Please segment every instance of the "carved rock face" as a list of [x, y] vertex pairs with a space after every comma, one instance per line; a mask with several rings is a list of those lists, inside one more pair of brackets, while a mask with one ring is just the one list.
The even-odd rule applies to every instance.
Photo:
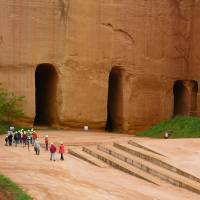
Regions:
[[[108, 124], [114, 130], [134, 133], [135, 131], [144, 129], [162, 120], [172, 117], [174, 113], [174, 83], [178, 80], [197, 80], [199, 46], [199, 17], [200, 3], [192, 0], [133, 0], [115, 0], [111, 1], [93, 0], [56, 0], [52, 1], [46, 0], [37, 1], [29, 0], [2, 0], [0, 10], [0, 78], [2, 86], [12, 90], [17, 94], [26, 96], [25, 117], [24, 121], [32, 125], [36, 115], [37, 105], [41, 105], [46, 108], [37, 111], [40, 116], [44, 113], [52, 113], [45, 115], [46, 121], [51, 121], [50, 125], [80, 127], [87, 125], [91, 128], [105, 128]], [[42, 103], [36, 97], [35, 85], [39, 84], [35, 73], [37, 66], [44, 66], [49, 65], [54, 69], [57, 78], [56, 85], [53, 78], [42, 83], [46, 88], [38, 86], [40, 91], [45, 90], [42, 94], [49, 97]], [[121, 73], [113, 73], [113, 69], [117, 69]], [[44, 75], [40, 80], [46, 80]], [[46, 91], [54, 91], [47, 94]], [[189, 101], [186, 106], [190, 107]], [[196, 107], [198, 108], [198, 98]], [[46, 74], [50, 73], [47, 69]]]

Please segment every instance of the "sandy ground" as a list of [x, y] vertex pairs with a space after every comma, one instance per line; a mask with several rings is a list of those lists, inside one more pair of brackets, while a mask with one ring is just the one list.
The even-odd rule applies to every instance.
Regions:
[[160, 153], [165, 155], [169, 159], [171, 163], [177, 167], [182, 169], [198, 177], [200, 177], [200, 139], [161, 139], [157, 140], [159, 139], [140, 138], [134, 138], [134, 140], [145, 146], [150, 148]]
[[[66, 153], [64, 162], [59, 160], [59, 156], [57, 153], [57, 162], [49, 161], [49, 153], [42, 149], [39, 156], [35, 155], [32, 146], [30, 153], [27, 148], [20, 147], [10, 147], [4, 146], [4, 136], [0, 136], [0, 172], [9, 177], [23, 188], [29, 194], [35, 199], [40, 200], [96, 200], [120, 200], [124, 199], [137, 200], [195, 200], [200, 199], [200, 196], [186, 190], [175, 187], [164, 183], [160, 186], [156, 186], [137, 178], [124, 173], [111, 167], [103, 168], [99, 168]], [[138, 141], [143, 144], [166, 155], [175, 165], [185, 169], [200, 178], [200, 169], [199, 152], [200, 140], [195, 139], [181, 140], [157, 140], [141, 138], [136, 138], [126, 135], [115, 134], [95, 132], [96, 133], [67, 131], [39, 131], [40, 140], [43, 142], [44, 135], [48, 134], [50, 142], [57, 143], [62, 140], [65, 144], [67, 149], [67, 145], [78, 145], [82, 144], [86, 145], [100, 143], [109, 143], [115, 141], [124, 141], [131, 139]]]

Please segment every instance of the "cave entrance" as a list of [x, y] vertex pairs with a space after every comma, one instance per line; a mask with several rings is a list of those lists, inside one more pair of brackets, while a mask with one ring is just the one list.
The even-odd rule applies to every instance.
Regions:
[[179, 115], [187, 115], [188, 113], [188, 105], [190, 104], [188, 96], [189, 96], [187, 89], [184, 85], [184, 81], [176, 81], [173, 88], [174, 98], [174, 116]]
[[106, 130], [111, 132], [112, 131], [121, 131], [122, 129], [122, 113], [123, 89], [122, 70], [116, 67], [114, 67], [111, 71], [109, 75], [109, 83], [108, 92], [107, 111], [107, 117]]
[[179, 115], [188, 115], [195, 116], [197, 113], [197, 101], [198, 85], [197, 81], [191, 80], [183, 81], [179, 80], [175, 82], [173, 90], [174, 94], [174, 116]]
[[191, 93], [191, 115], [196, 115], [197, 113], [196, 114], [197, 110], [197, 97], [198, 89], [198, 85], [197, 81], [191, 81], [192, 90]]
[[57, 84], [58, 78], [57, 73], [53, 65], [49, 64], [41, 64], [37, 66], [35, 73], [35, 88], [36, 114], [34, 124], [34, 125], [38, 125], [51, 126], [56, 122], [57, 111], [56, 104], [56, 100]]

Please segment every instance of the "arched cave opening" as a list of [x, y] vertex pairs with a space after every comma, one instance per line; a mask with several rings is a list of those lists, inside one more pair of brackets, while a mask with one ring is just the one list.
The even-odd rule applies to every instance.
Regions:
[[35, 92], [36, 110], [36, 114], [35, 118], [34, 125], [42, 125], [49, 126], [53, 125], [56, 121], [57, 112], [56, 101], [57, 84], [58, 78], [57, 73], [53, 65], [49, 64], [41, 64], [37, 66], [35, 73]]
[[188, 102], [189, 104], [187, 97], [187, 91], [183, 83], [185, 82], [183, 81], [179, 81], [181, 80], [177, 81], [176, 81], [173, 88], [174, 98], [174, 116], [181, 115], [182, 115], [186, 114], [187, 110]]
[[109, 83], [108, 92], [107, 111], [107, 117], [106, 130], [111, 132], [114, 131], [121, 131], [122, 129], [122, 107], [123, 91], [122, 72], [123, 71], [116, 67], [114, 67], [111, 71], [109, 75]]
[[196, 115], [197, 107], [197, 97], [198, 89], [198, 85], [197, 81], [193, 81], [191, 82], [192, 84], [191, 83], [192, 87], [191, 100], [191, 113], [192, 115]]

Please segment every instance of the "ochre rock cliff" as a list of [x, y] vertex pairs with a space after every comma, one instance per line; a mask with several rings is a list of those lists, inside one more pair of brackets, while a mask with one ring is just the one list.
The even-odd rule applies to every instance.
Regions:
[[126, 132], [135, 133], [163, 120], [168, 119], [177, 114], [199, 115], [199, 105], [198, 84], [200, 68], [200, 44], [199, 40], [200, 10], [200, 2], [196, 0], [58, 0], [1, 0], [0, 15], [0, 81], [3, 87], [7, 88], [17, 94], [26, 96], [25, 112], [26, 116], [24, 120], [31, 126], [34, 122], [67, 127], [81, 127], [85, 125], [94, 128], [106, 128]]

